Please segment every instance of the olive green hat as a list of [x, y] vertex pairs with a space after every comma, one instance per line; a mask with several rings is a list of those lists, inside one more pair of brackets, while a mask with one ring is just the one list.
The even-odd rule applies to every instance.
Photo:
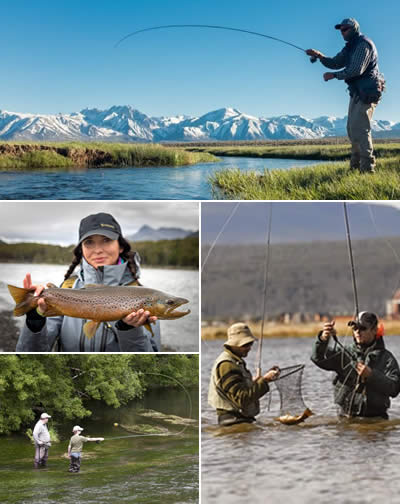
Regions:
[[243, 346], [250, 343], [254, 343], [256, 341], [256, 337], [252, 333], [250, 329], [247, 324], [239, 322], [234, 324], [228, 328], [227, 333], [228, 338], [224, 345], [233, 346]]

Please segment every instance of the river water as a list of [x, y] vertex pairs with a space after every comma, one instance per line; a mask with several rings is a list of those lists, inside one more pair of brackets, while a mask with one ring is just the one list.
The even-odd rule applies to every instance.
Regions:
[[[192, 410], [188, 398], [181, 388], [156, 390], [146, 394], [142, 400], [134, 401], [127, 406], [117, 409], [94, 404], [88, 407], [94, 412], [90, 418], [78, 421], [84, 428], [83, 436], [104, 437], [105, 441], [99, 444], [89, 443], [84, 444], [81, 473], [72, 475], [68, 471], [69, 460], [66, 455], [72, 427], [77, 421], [59, 422], [57, 429], [61, 442], [51, 444], [47, 469], [33, 470], [34, 447], [27, 437], [20, 435], [0, 436], [0, 503], [5, 504], [68, 504], [72, 503], [89, 504], [117, 504], [122, 503], [153, 504], [159, 502], [167, 504], [185, 503], [190, 504], [199, 502], [198, 496], [199, 490], [198, 459], [199, 445], [198, 424], [187, 426], [169, 424], [161, 420], [151, 420], [138, 414], [140, 409], [152, 409], [165, 414], [172, 414], [187, 418], [191, 414], [191, 418], [198, 420], [198, 387], [188, 390], [192, 403]], [[120, 425], [144, 423], [159, 427], [168, 428], [168, 435], [134, 437]]]
[[[149, 268], [142, 268], [141, 282], [147, 287], [155, 288], [179, 296], [187, 298], [190, 302], [187, 306], [192, 312], [188, 315], [176, 320], [161, 320], [161, 336], [162, 346], [172, 351], [185, 352], [198, 352], [199, 346], [199, 276], [198, 271], [190, 270]], [[39, 284], [51, 282], [58, 286], [62, 281], [68, 266], [40, 264], [29, 265], [25, 264], [0, 263], [0, 311], [14, 308], [14, 303], [6, 284], [21, 286], [26, 273], [30, 272], [34, 282]], [[20, 317], [15, 319], [20, 325], [24, 323], [25, 317]], [[0, 342], [6, 335], [0, 333]]]
[[88, 200], [112, 199], [119, 200], [167, 200], [174, 199], [197, 200], [208, 200], [213, 198], [208, 179], [215, 171], [228, 168], [238, 168], [244, 172], [253, 170], [261, 172], [265, 169], [286, 169], [320, 164], [321, 161], [282, 159], [271, 159], [228, 157], [222, 157], [220, 162], [214, 163], [206, 163], [176, 167], [131, 167], [109, 168], [73, 169], [64, 171], [58, 170], [38, 170], [26, 172], [0, 172], [0, 199], [9, 200], [39, 199], [52, 200], [77, 199]]
[[[307, 406], [313, 411], [314, 415], [301, 424], [292, 426], [283, 425], [273, 419], [279, 414], [279, 395], [274, 386], [268, 411], [268, 395], [261, 399], [261, 412], [255, 425], [218, 428], [216, 424], [216, 415], [207, 403], [207, 391], [212, 364], [222, 349], [223, 341], [202, 342], [202, 503], [207, 504], [241, 504], [245, 502], [268, 504], [278, 502], [289, 504], [364, 504], [382, 502], [387, 504], [399, 502], [400, 486], [398, 471], [400, 464], [400, 397], [395, 398], [389, 411], [390, 419], [386, 421], [356, 420], [338, 422], [333, 401], [332, 374], [316, 367], [310, 360], [312, 339], [307, 338], [297, 339], [264, 339], [262, 367], [265, 371], [276, 364], [282, 367], [302, 363], [306, 364], [303, 379], [303, 397]], [[386, 346], [400, 361], [400, 336], [385, 337]], [[254, 349], [246, 359], [253, 373], [256, 354]]]

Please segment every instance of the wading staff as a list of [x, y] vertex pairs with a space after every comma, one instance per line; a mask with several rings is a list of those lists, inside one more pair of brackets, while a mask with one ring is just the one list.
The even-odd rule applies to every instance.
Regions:
[[266, 310], [266, 305], [267, 291], [268, 279], [270, 256], [270, 240], [271, 234], [272, 212], [272, 201], [270, 204], [267, 233], [267, 238], [266, 259], [264, 265], [264, 280], [263, 297], [262, 312], [261, 329], [258, 348], [257, 355], [257, 359], [256, 376], [261, 376], [261, 369], [262, 349], [264, 330], [264, 325]]
[[[120, 39], [114, 46], [116, 48], [125, 40], [140, 33], [142, 33], [155, 30], [173, 28], [198, 28], [217, 29], [233, 31], [245, 33], [252, 35], [258, 36], [269, 39], [274, 40], [295, 48], [305, 53], [306, 53], [306, 50], [290, 42], [268, 35], [261, 33], [248, 30], [230, 27], [215, 25], [191, 24], [173, 24], [171, 25], [164, 25], [146, 28], [132, 32]], [[313, 64], [316, 60], [316, 58], [312, 56], [310, 60]]]
[[343, 202], [344, 208], [344, 215], [346, 230], [348, 250], [350, 262], [352, 279], [353, 291], [354, 296], [355, 312], [355, 318], [357, 323], [358, 321], [359, 308], [358, 299], [355, 272], [351, 240], [349, 223], [346, 202]]

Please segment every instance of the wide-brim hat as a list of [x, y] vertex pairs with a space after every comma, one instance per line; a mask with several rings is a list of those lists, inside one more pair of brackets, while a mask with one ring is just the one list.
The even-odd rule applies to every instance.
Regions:
[[81, 220], [79, 230], [79, 243], [91, 236], [97, 234], [104, 236], [113, 240], [117, 240], [122, 234], [121, 228], [119, 224], [111, 214], [103, 213], [99, 213], [90, 215]]
[[233, 346], [243, 346], [256, 341], [256, 338], [251, 331], [247, 324], [239, 322], [234, 324], [228, 328], [227, 333], [228, 338], [224, 345]]

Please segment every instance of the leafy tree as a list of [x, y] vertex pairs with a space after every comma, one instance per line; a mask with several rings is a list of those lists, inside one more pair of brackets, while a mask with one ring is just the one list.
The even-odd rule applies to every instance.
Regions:
[[147, 388], [177, 386], [177, 382], [187, 385], [198, 384], [198, 367], [199, 363], [197, 355], [149, 355], [119, 354], [107, 355], [85, 354], [56, 355], [52, 354], [38, 355], [0, 355], [0, 434], [22, 430], [31, 425], [41, 412], [46, 411], [56, 419], [59, 415], [64, 419], [76, 419], [90, 416], [91, 412], [87, 405], [89, 401], [94, 399], [112, 407], [117, 408], [137, 397], [141, 397]]

